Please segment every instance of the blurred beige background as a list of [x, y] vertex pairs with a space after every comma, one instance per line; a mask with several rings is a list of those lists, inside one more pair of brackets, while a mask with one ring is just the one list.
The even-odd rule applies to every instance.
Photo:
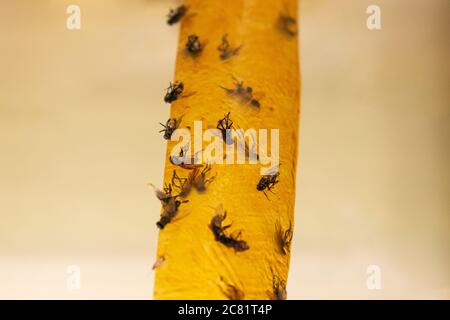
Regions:
[[[159, 204], [146, 183], [162, 184], [164, 142], [158, 133], [160, 123], [168, 118], [168, 106], [162, 102], [163, 90], [172, 78], [178, 29], [165, 25], [165, 14], [177, 1], [140, 0], [54, 1], [0, 1], [0, 298], [124, 298], [147, 299], [152, 297], [153, 279], [151, 268], [155, 254], [157, 231], [154, 224], [159, 214]], [[449, 76], [450, 2], [446, 0], [376, 0], [302, 0], [300, 11], [302, 83], [301, 139], [293, 255], [288, 288], [289, 298], [450, 298]], [[371, 3], [381, 6], [382, 30], [370, 32], [366, 27], [366, 9]], [[82, 30], [66, 30], [66, 7], [73, 2], [81, 7]], [[381, 269], [381, 290], [367, 290], [366, 267], [377, 264]], [[81, 269], [81, 289], [69, 290], [66, 285], [68, 265], [78, 265]]]

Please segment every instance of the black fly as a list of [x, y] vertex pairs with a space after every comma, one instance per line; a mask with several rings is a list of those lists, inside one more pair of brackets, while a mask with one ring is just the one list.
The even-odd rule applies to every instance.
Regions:
[[263, 175], [258, 183], [256, 187], [258, 191], [262, 191], [266, 197], [268, 199], [269, 199], [265, 191], [269, 191], [273, 193], [272, 189], [273, 189], [275, 185], [279, 182], [278, 178], [280, 174], [278, 170], [277, 172], [271, 174]]
[[194, 34], [188, 36], [188, 39], [186, 43], [186, 49], [190, 54], [194, 55], [194, 56], [199, 54], [202, 50], [203, 49], [203, 45], [200, 41], [198, 36]]
[[159, 124], [165, 128], [159, 131], [160, 132], [164, 132], [164, 136], [163, 134], [164, 139], [169, 140], [170, 140], [173, 133], [179, 126], [181, 122], [182, 118], [181, 116], [179, 119], [175, 118], [170, 118], [167, 120], [165, 125], [161, 123]]
[[180, 21], [186, 13], [188, 9], [188, 7], [184, 5], [181, 5], [174, 10], [174, 9], [170, 9], [169, 13], [167, 16], [167, 23], [168, 25], [172, 25]]
[[170, 83], [169, 87], [166, 89], [166, 93], [164, 99], [164, 100], [166, 103], [170, 103], [178, 99], [179, 95], [183, 92], [184, 88], [184, 86], [182, 82], [177, 81], [173, 83]]
[[223, 210], [223, 206], [220, 204], [216, 210], [216, 213], [211, 220], [210, 227], [215, 237], [215, 240], [225, 245], [225, 246], [233, 248], [235, 252], [244, 251], [249, 249], [247, 242], [239, 239], [241, 234], [241, 230], [234, 234], [228, 235], [224, 231], [230, 227], [231, 227], [231, 224], [224, 226], [222, 224], [225, 219], [227, 215], [226, 211]]
[[222, 38], [222, 42], [217, 48], [217, 49], [220, 53], [219, 57], [220, 57], [221, 60], [226, 60], [236, 55], [238, 55], [241, 48], [241, 46], [235, 48], [231, 48], [228, 39], [227, 40], [228, 35], [226, 33]]

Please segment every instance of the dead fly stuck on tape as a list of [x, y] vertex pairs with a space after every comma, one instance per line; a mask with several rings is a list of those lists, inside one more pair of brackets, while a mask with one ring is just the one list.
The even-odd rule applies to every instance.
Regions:
[[188, 170], [193, 170], [197, 168], [204, 166], [202, 164], [198, 164], [197, 161], [198, 160], [196, 155], [193, 156], [188, 158], [187, 153], [190, 147], [190, 146], [189, 142], [183, 147], [181, 147], [178, 156], [173, 156], [172, 154], [169, 158], [169, 159], [172, 164]]
[[244, 81], [239, 81], [233, 76], [235, 88], [228, 88], [221, 86], [220, 87], [225, 90], [225, 91], [229, 96], [238, 100], [242, 104], [249, 104], [254, 107], [259, 108], [260, 106], [259, 98], [257, 96], [261, 97], [264, 95], [261, 93], [254, 93], [253, 88], [249, 86], [244, 86]]
[[223, 294], [230, 300], [243, 300], [245, 296], [244, 292], [235, 285], [233, 285], [225, 281], [223, 277], [221, 277], [221, 284], [220, 288]]
[[244, 251], [249, 249], [249, 245], [243, 240], [239, 239], [241, 235], [241, 231], [238, 231], [230, 235], [225, 234], [226, 229], [230, 228], [231, 224], [224, 226], [222, 224], [225, 219], [227, 215], [226, 211], [223, 210], [223, 206], [219, 205], [214, 216], [213, 217], [210, 224], [210, 227], [215, 237], [215, 240], [219, 242], [228, 247], [234, 248], [235, 252]]
[[275, 185], [279, 182], [278, 178], [280, 174], [279, 171], [274, 172], [274, 173], [262, 176], [256, 187], [258, 191], [262, 191], [266, 197], [268, 199], [269, 199], [265, 191], [269, 191], [273, 193], [272, 189], [273, 189]]
[[180, 178], [174, 169], [172, 179], [171, 181], [173, 186], [179, 189], [179, 196], [182, 197], [186, 197], [190, 192], [191, 191], [194, 180], [195, 177], [191, 174], [189, 174], [187, 178]]
[[277, 23], [278, 28], [282, 33], [286, 34], [291, 37], [294, 37], [297, 33], [297, 24], [296, 19], [286, 14], [280, 14]]
[[164, 100], [166, 103], [170, 103], [178, 99], [179, 95], [180, 96], [184, 89], [184, 86], [182, 82], [177, 81], [173, 83], [170, 83], [168, 88], [166, 88], [166, 93], [164, 99]]
[[216, 128], [220, 130], [222, 137], [223, 141], [227, 144], [232, 144], [234, 143], [230, 133], [229, 135], [228, 133], [233, 127], [233, 122], [230, 118], [230, 112], [228, 112], [224, 117], [223, 119], [219, 120]]
[[170, 9], [169, 13], [167, 16], [167, 23], [168, 25], [172, 25], [180, 21], [185, 15], [188, 9], [188, 7], [184, 5], [182, 5], [174, 9]]
[[199, 54], [202, 50], [203, 49], [203, 45], [200, 41], [200, 40], [198, 36], [194, 34], [188, 36], [188, 39], [186, 43], [186, 49], [191, 55], [195, 56]]
[[201, 171], [197, 168], [192, 172], [193, 178], [193, 182], [195, 189], [199, 192], [204, 192], [206, 189], [207, 184], [211, 183], [215, 178], [217, 174], [213, 176], [208, 178], [209, 175], [211, 171], [211, 166], [209, 165], [205, 165]]
[[167, 204], [170, 200], [170, 199], [174, 197], [172, 194], [172, 188], [171, 184], [165, 184], [163, 188], [163, 190], [161, 190], [157, 188], [152, 184], [149, 185], [154, 189], [156, 196], [160, 201], [162, 205]]
[[284, 229], [279, 221], [277, 221], [275, 225], [277, 243], [282, 253], [285, 255], [289, 253], [293, 236], [292, 222], [289, 223], [289, 227], [286, 229]]
[[228, 35], [226, 34], [222, 37], [222, 41], [221, 43], [217, 48], [217, 49], [220, 53], [219, 57], [220, 57], [221, 60], [226, 60], [236, 55], [238, 55], [241, 48], [241, 46], [236, 47], [234, 48], [230, 47], [230, 44], [228, 40]]
[[170, 140], [173, 133], [179, 126], [182, 120], [183, 115], [179, 118], [170, 118], [167, 120], [165, 125], [161, 123], [159, 124], [165, 128], [159, 131], [160, 132], [164, 132], [163, 136], [165, 140]]
[[215, 176], [209, 177], [211, 169], [211, 165], [205, 165], [200, 172], [200, 167], [195, 167], [190, 171], [189, 175], [185, 178], [179, 177], [175, 169], [173, 172], [172, 181], [172, 185], [178, 189], [180, 197], [186, 197], [190, 192], [193, 186], [198, 192], [202, 192], [206, 191], [206, 186], [214, 180]]
[[274, 274], [272, 269], [272, 291], [266, 291], [267, 294], [271, 300], [286, 300], [287, 296], [286, 286], [286, 282], [282, 280], [276, 275]]
[[162, 205], [162, 211], [160, 219], [157, 223], [158, 228], [162, 229], [176, 216], [178, 209], [182, 203], [188, 202], [188, 200], [178, 200], [179, 195], [172, 195], [172, 188], [171, 184], [165, 186], [163, 192], [151, 184], [155, 191], [156, 196], [160, 201]]

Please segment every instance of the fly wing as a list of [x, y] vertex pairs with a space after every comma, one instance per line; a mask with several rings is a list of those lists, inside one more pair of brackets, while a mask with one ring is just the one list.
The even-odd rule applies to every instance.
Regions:
[[238, 137], [238, 143], [239, 143], [238, 147], [243, 148], [244, 148], [245, 152], [246, 158], [254, 157], [257, 161], [259, 158], [259, 156], [257, 152], [257, 146], [256, 139], [253, 133], [251, 131], [249, 136], [250, 144], [245, 138], [245, 134], [243, 129], [242, 129], [238, 126], [236, 126], [236, 128], [235, 132], [237, 133]]
[[267, 171], [266, 175], [275, 176], [275, 175], [278, 176], [279, 174], [280, 165], [279, 163], [275, 165]]
[[151, 183], [148, 184], [154, 189], [155, 194], [158, 199], [158, 200], [163, 201], [168, 199], [172, 196], [163, 192], [163, 191], [156, 187]]

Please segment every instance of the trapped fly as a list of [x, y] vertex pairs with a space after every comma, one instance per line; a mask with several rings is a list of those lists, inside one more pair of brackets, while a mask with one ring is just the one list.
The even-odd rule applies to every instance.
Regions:
[[242, 104], [249, 104], [254, 107], [259, 108], [261, 105], [259, 99], [264, 95], [261, 93], [255, 93], [252, 87], [248, 86], [244, 86], [244, 82], [237, 80], [233, 75], [234, 84], [235, 88], [228, 88], [221, 86], [220, 87], [225, 90], [226, 93], [231, 97], [236, 99]]
[[282, 253], [285, 255], [289, 253], [293, 236], [293, 232], [292, 223], [290, 222], [288, 228], [284, 229], [279, 221], [277, 221], [275, 225], [277, 243]]
[[164, 127], [163, 128], [163, 129], [158, 132], [164, 132], [163, 136], [165, 140], [170, 140], [173, 133], [178, 128], [181, 123], [183, 115], [179, 118], [170, 118], [167, 120], [165, 125], [161, 123], [159, 124]]
[[189, 142], [183, 147], [181, 147], [178, 156], [170, 155], [169, 160], [172, 164], [188, 170], [193, 170], [196, 168], [202, 167], [202, 164], [197, 163], [198, 161], [196, 154], [192, 157], [187, 157], [187, 153], [190, 147], [190, 146]]
[[174, 83], [170, 83], [168, 88], [166, 88], [166, 93], [164, 97], [164, 101], [167, 103], [170, 103], [178, 99], [179, 95], [180, 96], [184, 89], [184, 85], [183, 83], [179, 81], [175, 81]]
[[225, 281], [223, 277], [221, 277], [221, 284], [220, 288], [223, 294], [230, 300], [243, 300], [245, 296], [244, 291], [239, 288], [235, 285], [229, 283]]
[[220, 53], [219, 57], [220, 57], [221, 60], [226, 60], [230, 58], [239, 54], [241, 47], [242, 46], [240, 46], [233, 48], [230, 45], [227, 34], [223, 35], [221, 44], [217, 47], [217, 49]]
[[179, 177], [176, 171], [177, 170], [173, 170], [172, 183], [173, 186], [179, 189], [179, 196], [182, 197], [186, 197], [190, 192], [192, 188], [194, 181], [194, 177], [190, 174], [187, 178], [183, 178]]
[[227, 133], [232, 129], [233, 129], [233, 122], [230, 118], [230, 112], [228, 112], [224, 117], [223, 119], [219, 120], [216, 128], [220, 130], [223, 141], [227, 144], [232, 144], [233, 142], [231, 135]]
[[291, 37], [294, 37], [297, 33], [297, 23], [296, 19], [286, 14], [280, 14], [278, 18], [277, 24], [279, 31]]
[[196, 171], [192, 172], [193, 178], [193, 182], [195, 189], [199, 192], [204, 192], [206, 189], [207, 184], [211, 183], [215, 178], [217, 174], [211, 177], [207, 177], [210, 175], [211, 169], [211, 165], [207, 165], [203, 167], [202, 171], [199, 172], [199, 168], [194, 170]]
[[172, 25], [180, 21], [185, 15], [188, 9], [188, 7], [184, 5], [181, 5], [175, 9], [170, 9], [170, 10], [167, 16], [167, 23], [168, 25]]
[[286, 282], [282, 280], [276, 275], [274, 274], [272, 269], [272, 291], [266, 291], [267, 294], [271, 300], [287, 300]]
[[217, 209], [215, 214], [211, 220], [210, 225], [211, 230], [215, 237], [215, 240], [219, 242], [228, 247], [233, 248], [236, 252], [248, 250], [249, 246], [246, 241], [240, 239], [241, 231], [238, 231], [230, 235], [225, 233], [226, 229], [230, 228], [231, 224], [224, 226], [222, 224], [225, 219], [227, 215], [226, 211], [223, 210], [223, 206], [219, 205]]
[[156, 196], [160, 200], [162, 207], [162, 211], [160, 219], [157, 223], [158, 228], [163, 229], [166, 225], [172, 221], [172, 220], [177, 214], [178, 209], [182, 203], [188, 202], [188, 200], [178, 200], [179, 195], [172, 195], [172, 188], [171, 184], [165, 186], [163, 191], [155, 187], [154, 185], [150, 184], [154, 188]]
[[198, 55], [203, 49], [204, 45], [201, 43], [199, 37], [195, 34], [193, 34], [188, 36], [188, 39], [185, 46], [187, 51], [187, 52], [194, 56]]
[[265, 191], [269, 191], [273, 193], [272, 189], [273, 189], [275, 185], [279, 182], [278, 178], [280, 174], [279, 169], [277, 166], [276, 172], [273, 172], [269, 174], [265, 175], [262, 176], [256, 187], [257, 190], [263, 192], [267, 199], [269, 199]]

